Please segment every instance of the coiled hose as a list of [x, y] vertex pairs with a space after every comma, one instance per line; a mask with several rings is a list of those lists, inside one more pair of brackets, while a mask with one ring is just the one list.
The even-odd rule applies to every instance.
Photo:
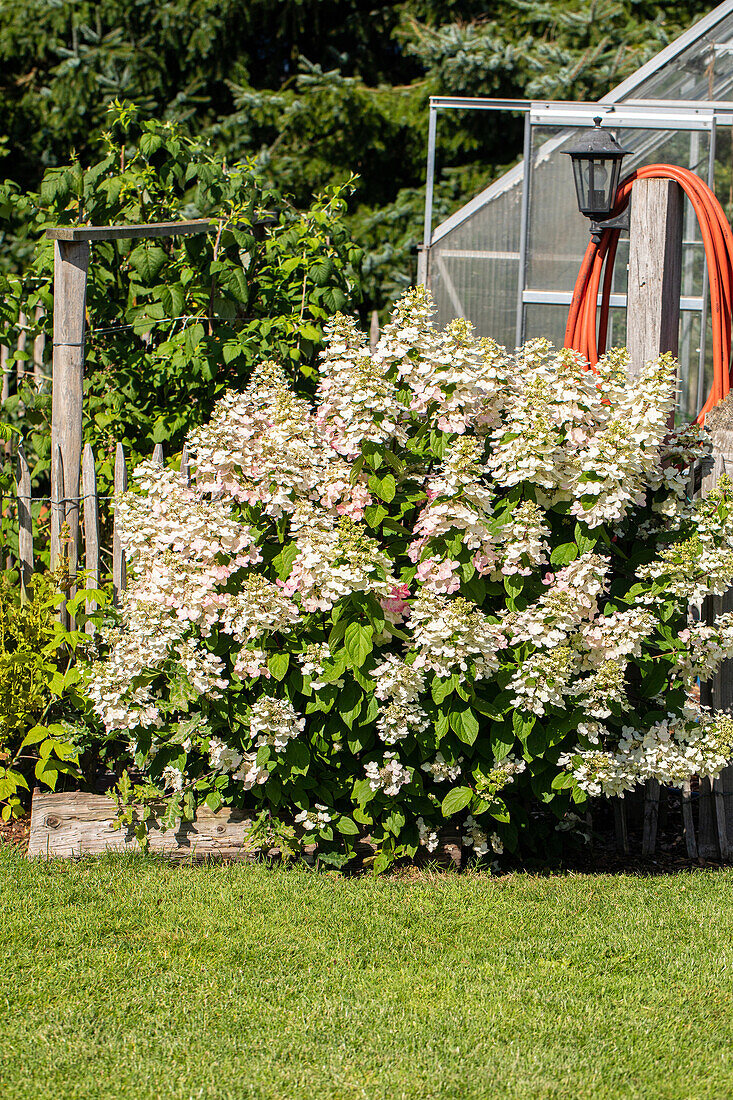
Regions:
[[[673, 165], [658, 164], [640, 168], [622, 180], [618, 187], [612, 218], [620, 215], [627, 208], [634, 181], [641, 179], [672, 179], [681, 186], [691, 201], [698, 220], [704, 245], [710, 289], [710, 310], [712, 322], [713, 360], [713, 384], [709, 395], [698, 416], [698, 422], [704, 423], [706, 413], [727, 395], [733, 381], [731, 366], [731, 318], [733, 286], [733, 232], [716, 197], [702, 179], [689, 170]], [[615, 257], [621, 229], [603, 230], [599, 244], [590, 241], [575, 286], [565, 334], [565, 346], [581, 353], [593, 368], [606, 348], [610, 295]], [[598, 295], [603, 280], [598, 330], [596, 324]]]

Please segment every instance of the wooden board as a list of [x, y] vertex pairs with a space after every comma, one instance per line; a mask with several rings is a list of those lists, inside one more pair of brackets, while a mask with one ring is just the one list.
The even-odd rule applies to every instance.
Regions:
[[[70, 858], [100, 854], [106, 851], [139, 851], [139, 844], [129, 830], [113, 830], [117, 807], [116, 801], [106, 796], [77, 792], [52, 794], [35, 791], [33, 795], [28, 858]], [[183, 860], [213, 857], [232, 859], [251, 859], [254, 853], [245, 848], [245, 837], [252, 820], [239, 811], [223, 809], [215, 813], [205, 807], [199, 807], [195, 823], [184, 823], [176, 830], [153, 829], [150, 833], [150, 851], [166, 854], [169, 858]]]
[[98, 226], [57, 227], [46, 229], [46, 237], [54, 240], [69, 242], [85, 242], [106, 240], [180, 236], [207, 232], [212, 223], [210, 219], [197, 219], [190, 221], [166, 222], [142, 224]]

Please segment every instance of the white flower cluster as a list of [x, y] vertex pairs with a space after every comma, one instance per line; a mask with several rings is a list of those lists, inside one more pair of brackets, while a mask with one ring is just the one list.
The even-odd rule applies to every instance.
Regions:
[[385, 655], [381, 663], [372, 670], [371, 675], [375, 682], [375, 697], [381, 701], [389, 699], [399, 702], [405, 703], [413, 701], [425, 690], [426, 685], [424, 673], [421, 669], [406, 663], [399, 657], [391, 653]]
[[672, 714], [643, 730], [625, 725], [616, 751], [605, 751], [599, 748], [576, 750], [561, 757], [559, 763], [570, 770], [579, 786], [592, 795], [619, 795], [650, 778], [658, 779], [661, 783], [679, 786], [693, 774], [716, 777], [733, 757], [733, 718], [725, 714], [713, 714], [690, 703], [682, 715]]
[[428, 852], [431, 853], [436, 850], [439, 844], [439, 836], [438, 832], [427, 825], [422, 816], [417, 818], [416, 824], [418, 831], [419, 844], [426, 847]]
[[525, 660], [510, 680], [509, 689], [514, 692], [511, 705], [529, 711], [541, 717], [549, 706], [564, 707], [564, 697], [571, 694], [573, 690], [573, 680], [580, 668], [580, 660], [577, 651], [567, 645], [560, 645], [547, 650], [540, 649]]
[[509, 627], [513, 644], [527, 640], [538, 648], [553, 647], [562, 643], [586, 620], [591, 620], [598, 610], [597, 601], [605, 586], [609, 563], [598, 554], [587, 553], [565, 566], [548, 579], [548, 588], [537, 601], [512, 619]]
[[609, 615], [595, 617], [581, 628], [581, 635], [584, 647], [587, 651], [584, 656], [585, 667], [598, 668], [610, 659], [618, 661], [633, 656], [639, 656], [641, 652], [641, 642], [652, 633], [656, 625], [654, 617], [649, 611], [642, 608], [632, 608], [623, 612], [614, 611]]
[[481, 859], [491, 851], [495, 854], [500, 855], [504, 852], [504, 846], [500, 837], [495, 833], [489, 834], [476, 823], [473, 817], [469, 815], [464, 822], [462, 839], [465, 846], [473, 848], [473, 853], [477, 859]]
[[693, 533], [685, 540], [676, 542], [659, 553], [657, 560], [640, 568], [637, 574], [642, 578], [663, 582], [663, 589], [656, 602], [674, 596], [693, 604], [700, 603], [707, 595], [723, 595], [733, 584], [733, 513], [729, 501], [733, 482], [724, 474], [715, 487], [706, 497], [695, 500], [689, 510], [689, 523]]
[[396, 796], [403, 787], [410, 782], [412, 774], [411, 770], [403, 765], [395, 752], [386, 752], [382, 764], [372, 761], [366, 764], [365, 771], [370, 786], [373, 791], [382, 791], [389, 796]]
[[305, 729], [305, 720], [298, 715], [288, 699], [269, 696], [262, 696], [252, 707], [250, 719], [250, 732], [256, 747], [270, 746], [279, 751], [284, 750], [290, 740], [298, 736]]
[[317, 510], [307, 504], [301, 504], [291, 519], [291, 531], [295, 537], [297, 552], [288, 580], [284, 583], [283, 592], [289, 596], [297, 596], [303, 609], [308, 612], [330, 610], [340, 598], [356, 591], [373, 592], [388, 599], [398, 581], [391, 574], [392, 564], [376, 542], [351, 517], [345, 516], [335, 519], [323, 510]]
[[[542, 511], [534, 501], [522, 501], [509, 513], [510, 519], [503, 523], [500, 532], [502, 547], [500, 554], [500, 568], [492, 570], [491, 575], [494, 579], [500, 579], [505, 575], [514, 574], [528, 576], [539, 566], [549, 561], [550, 551], [549, 543], [550, 533]], [[480, 572], [487, 572], [486, 563], [474, 561]]]
[[318, 422], [324, 426], [331, 447], [350, 460], [358, 455], [365, 441], [380, 443], [395, 438], [403, 442], [407, 435], [400, 421], [405, 411], [398, 403], [396, 385], [387, 378], [388, 362], [381, 356], [371, 356], [365, 338], [352, 319], [339, 315], [326, 328], [327, 346], [321, 359], [318, 392]]
[[380, 739], [387, 745], [394, 745], [411, 735], [416, 735], [428, 729], [430, 724], [429, 720], [423, 708], [413, 701], [393, 701], [385, 707], [380, 709], [377, 719], [377, 733]]
[[703, 682], [709, 679], [720, 667], [723, 661], [733, 657], [733, 611], [718, 616], [712, 626], [702, 622], [690, 622], [687, 628], [679, 633], [678, 639], [687, 644], [678, 663], [678, 670], [686, 685], [691, 688], [698, 679]]
[[[325, 682], [321, 680], [325, 668], [325, 664], [331, 655], [330, 649], [327, 643], [313, 643], [297, 656], [303, 676], [310, 678], [310, 686], [316, 691], [325, 686]], [[339, 680], [338, 685], [343, 687], [343, 681]]]
[[315, 830], [324, 828], [332, 821], [332, 816], [325, 805], [316, 802], [313, 810], [303, 810], [296, 814], [294, 818], [295, 823], [301, 825], [306, 832], [310, 832]]
[[248, 790], [257, 785], [265, 784], [269, 774], [266, 767], [257, 764], [257, 752], [241, 752], [225, 744], [220, 738], [211, 737], [209, 745], [209, 757], [211, 766], [215, 771], [232, 775], [237, 782], [241, 784], [244, 790]]
[[235, 594], [226, 594], [220, 614], [220, 625], [222, 630], [238, 642], [245, 643], [253, 641], [270, 632], [288, 633], [299, 620], [300, 614], [297, 605], [285, 595], [284, 589], [271, 582], [259, 573], [249, 573], [241, 581]]
[[434, 781], [439, 783], [448, 781], [453, 782], [458, 779], [461, 774], [461, 764], [463, 761], [463, 757], [459, 757], [457, 761], [452, 764], [446, 761], [442, 753], [438, 751], [433, 761], [427, 761], [421, 765], [422, 770], [429, 774]]
[[414, 645], [417, 652], [414, 667], [435, 672], [438, 677], [446, 678], [455, 671], [464, 674], [472, 667], [476, 679], [486, 678], [499, 668], [499, 652], [507, 646], [507, 640], [501, 624], [492, 623], [486, 616], [461, 597], [450, 599], [423, 588], [412, 606], [411, 625]]
[[495, 446], [487, 463], [499, 485], [509, 487], [527, 481], [544, 491], [549, 502], [572, 501], [571, 512], [591, 527], [623, 518], [631, 506], [643, 503], [647, 485], [660, 464], [661, 446], [667, 431], [667, 420], [674, 403], [675, 365], [669, 356], [648, 363], [638, 377], [629, 377], [627, 360], [614, 353], [601, 359], [594, 372], [587, 371], [576, 353], [566, 349], [555, 353], [546, 340], [534, 340], [518, 353], [516, 391], [506, 408], [502, 424], [491, 434]]

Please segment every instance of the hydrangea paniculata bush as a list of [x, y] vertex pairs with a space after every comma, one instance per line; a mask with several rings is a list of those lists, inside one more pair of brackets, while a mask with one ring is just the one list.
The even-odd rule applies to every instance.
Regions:
[[690, 496], [690, 466], [711, 450], [707, 434], [696, 426], [670, 433], [675, 364], [665, 356], [629, 378], [626, 352], [612, 351], [590, 372], [576, 354], [535, 339], [512, 355], [459, 320], [439, 331], [429, 297], [419, 288], [403, 297], [373, 353], [351, 319], [332, 320], [314, 402], [296, 395], [277, 364], [262, 363], [244, 394], [229, 394], [190, 441], [194, 470], [190, 487], [171, 470], [143, 462], [117, 508], [132, 579], [117, 620], [107, 627], [88, 677], [94, 707], [108, 729], [130, 738], [131, 753], [152, 794], [168, 800], [168, 819], [193, 816], [197, 804], [231, 805], [293, 825], [336, 865], [351, 857], [359, 832], [368, 832], [378, 848], [377, 868], [436, 845], [447, 820], [479, 857], [513, 850], [532, 830], [531, 805], [541, 803], [559, 820], [591, 794], [620, 794], [649, 777], [679, 784], [692, 773], [716, 775], [733, 754], [733, 720], [707, 712], [695, 700], [695, 685], [733, 653], [733, 615], [702, 623], [694, 607], [733, 584], [733, 514], [726, 480], [704, 501]]

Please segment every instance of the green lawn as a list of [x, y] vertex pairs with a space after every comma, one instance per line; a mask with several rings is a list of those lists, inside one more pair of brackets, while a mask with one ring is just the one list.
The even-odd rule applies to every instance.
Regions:
[[240, 1100], [492, 1100], [496, 1098], [725, 1098], [733, 1096], [733, 872], [712, 871], [653, 878], [624, 876], [510, 877], [434, 874], [348, 880], [331, 874], [250, 866], [174, 867], [146, 858], [114, 857], [74, 864], [31, 864], [8, 849], [0, 850], [0, 934], [2, 938], [0, 1094], [4, 1100], [83, 1100], [225, 1098]]

